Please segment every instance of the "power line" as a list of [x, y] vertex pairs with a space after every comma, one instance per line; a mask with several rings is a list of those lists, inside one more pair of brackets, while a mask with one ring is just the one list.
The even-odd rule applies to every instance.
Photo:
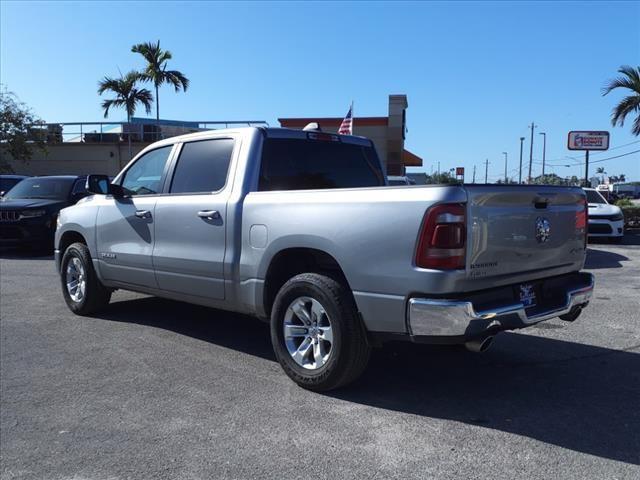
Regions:
[[[611, 147], [606, 151], [595, 151], [590, 154], [592, 156], [597, 155], [601, 155], [607, 153], [608, 151], [615, 150], [629, 146], [635, 144], [640, 143], [640, 140], [636, 140], [631, 142], [613, 147]], [[550, 162], [564, 161], [566, 157], [567, 158], [576, 161], [576, 159], [572, 158], [573, 157], [567, 155], [567, 156], [563, 157], [559, 157], [551, 160], [547, 160], [547, 163]], [[584, 162], [580, 163], [584, 165]]]
[[[636, 153], [640, 152], [640, 148], [639, 150], [637, 150], [618, 155], [601, 159], [596, 160], [594, 161], [589, 162], [591, 163], [595, 163], [602, 162], [614, 159], [619, 158]], [[574, 165], [577, 166], [583, 165], [586, 163], [584, 162]], [[556, 164], [552, 166], [565, 166], [563, 165]]]

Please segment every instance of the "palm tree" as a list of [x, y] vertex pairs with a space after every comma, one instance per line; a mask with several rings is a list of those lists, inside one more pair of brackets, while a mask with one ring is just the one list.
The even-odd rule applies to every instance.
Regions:
[[182, 72], [175, 70], [167, 70], [167, 61], [173, 58], [170, 51], [161, 49], [159, 39], [156, 43], [150, 42], [143, 43], [132, 46], [132, 52], [141, 54], [148, 64], [140, 75], [142, 80], [152, 82], [155, 88], [156, 112], [157, 120], [159, 124], [159, 88], [162, 84], [167, 83], [173, 86], [176, 92], [182, 90], [186, 92], [189, 85], [189, 80]]
[[633, 123], [632, 132], [636, 136], [640, 135], [640, 67], [633, 67], [625, 65], [620, 67], [618, 72], [623, 75], [609, 81], [602, 90], [603, 96], [618, 88], [625, 88], [631, 91], [631, 95], [624, 97], [613, 110], [611, 120], [613, 126], [619, 124], [622, 128], [626, 116], [635, 111], [636, 117]]
[[99, 83], [98, 94], [101, 95], [106, 92], [111, 92], [115, 94], [115, 98], [107, 99], [103, 100], [102, 107], [104, 110], [104, 117], [107, 119], [110, 107], [124, 107], [127, 115], [127, 122], [130, 122], [131, 118], [135, 113], [136, 108], [138, 104], [142, 104], [145, 108], [147, 114], [151, 113], [151, 107], [153, 100], [152, 94], [147, 88], [138, 88], [137, 83], [140, 79], [139, 73], [132, 71], [119, 78], [104, 77]]

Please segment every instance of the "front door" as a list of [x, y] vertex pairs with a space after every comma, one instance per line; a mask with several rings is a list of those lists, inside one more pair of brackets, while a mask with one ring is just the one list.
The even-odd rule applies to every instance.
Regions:
[[124, 198], [106, 197], [98, 209], [96, 236], [100, 272], [104, 279], [139, 286], [157, 288], [152, 261], [152, 256], [155, 239], [155, 211], [158, 194], [161, 193], [167, 161], [171, 152], [172, 146], [166, 146], [148, 152], [137, 159], [124, 173], [120, 183], [126, 194]]
[[155, 210], [156, 239], [153, 254], [153, 261], [159, 289], [216, 300], [225, 299], [224, 276], [224, 262], [226, 243], [226, 212], [229, 189], [227, 179], [234, 143], [231, 138], [218, 138], [184, 143], [174, 168], [169, 188], [169, 194], [158, 198]]

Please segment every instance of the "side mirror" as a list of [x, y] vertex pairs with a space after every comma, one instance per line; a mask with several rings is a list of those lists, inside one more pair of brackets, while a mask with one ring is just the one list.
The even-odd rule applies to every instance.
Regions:
[[108, 176], [106, 175], [99, 175], [95, 174], [93, 175], [87, 175], [86, 186], [85, 186], [87, 191], [93, 194], [112, 195], [115, 197], [122, 197], [124, 194], [122, 187], [120, 185], [112, 184]]

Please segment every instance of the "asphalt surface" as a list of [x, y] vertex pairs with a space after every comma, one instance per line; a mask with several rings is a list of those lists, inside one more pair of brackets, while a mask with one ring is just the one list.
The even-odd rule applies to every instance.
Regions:
[[640, 479], [640, 236], [627, 235], [624, 245], [596, 244], [589, 247], [588, 268], [597, 276], [597, 289], [590, 308], [573, 324], [554, 320], [520, 332], [500, 334], [487, 354], [472, 354], [460, 348], [396, 344], [375, 352], [364, 378], [348, 388], [329, 395], [308, 392], [297, 387], [283, 374], [272, 353], [267, 326], [251, 318], [125, 292], [117, 292], [108, 310], [93, 319], [74, 316], [66, 309], [51, 258], [30, 258], [9, 252], [0, 253], [0, 475], [2, 479], [79, 479], [346, 478], [512, 478]]

